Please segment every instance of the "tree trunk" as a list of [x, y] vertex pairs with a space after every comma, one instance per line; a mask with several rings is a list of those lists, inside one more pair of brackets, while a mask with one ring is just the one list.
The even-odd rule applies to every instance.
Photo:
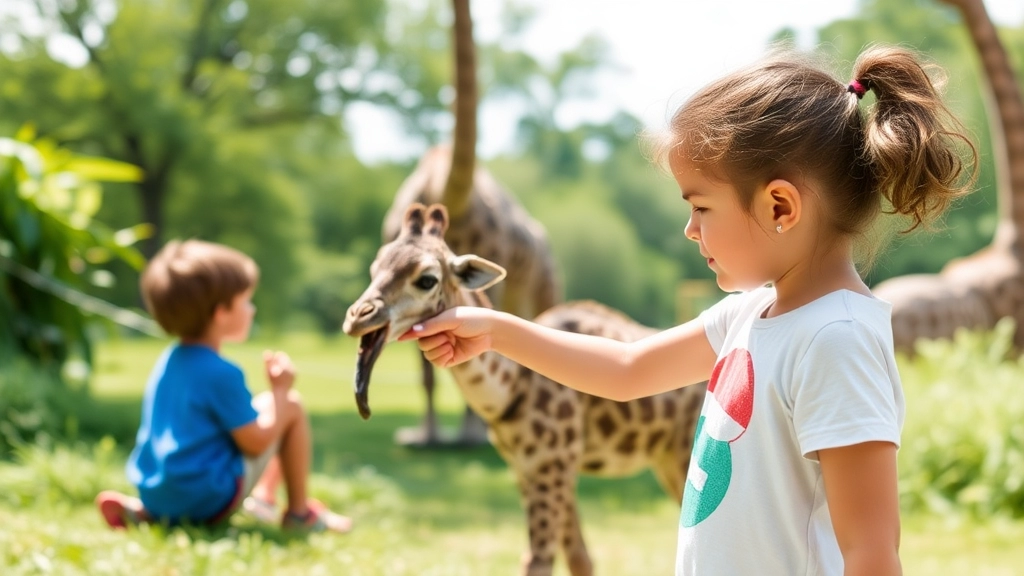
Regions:
[[164, 218], [164, 201], [166, 194], [166, 187], [164, 183], [147, 178], [137, 186], [142, 203], [142, 211], [143, 221], [153, 226], [153, 234], [144, 240], [140, 247], [143, 254], [147, 260], [153, 257], [162, 245], [162, 241]]

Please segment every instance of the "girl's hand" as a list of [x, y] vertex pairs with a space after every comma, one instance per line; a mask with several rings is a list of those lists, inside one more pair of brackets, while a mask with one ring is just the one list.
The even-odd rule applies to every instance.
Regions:
[[418, 345], [428, 360], [438, 367], [446, 368], [462, 363], [492, 348], [492, 327], [491, 320], [494, 313], [490, 309], [471, 307], [455, 307], [416, 325], [400, 336], [398, 340], [418, 339]]

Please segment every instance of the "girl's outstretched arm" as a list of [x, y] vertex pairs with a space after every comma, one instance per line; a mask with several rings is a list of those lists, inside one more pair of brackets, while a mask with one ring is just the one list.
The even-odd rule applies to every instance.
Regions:
[[889, 442], [876, 441], [823, 450], [818, 453], [829, 510], [837, 540], [844, 560], [844, 576], [900, 576], [902, 572], [898, 551], [900, 540], [900, 527], [897, 482], [896, 446]]
[[695, 320], [632, 343], [556, 330], [501, 312], [477, 307], [455, 307], [413, 327], [400, 340], [419, 338], [419, 346], [429, 361], [440, 367], [449, 367], [463, 362], [483, 352], [492, 350], [558, 382], [583, 392], [619, 401], [624, 401], [655, 394], [706, 380], [710, 376], [716, 357], [700, 321]]

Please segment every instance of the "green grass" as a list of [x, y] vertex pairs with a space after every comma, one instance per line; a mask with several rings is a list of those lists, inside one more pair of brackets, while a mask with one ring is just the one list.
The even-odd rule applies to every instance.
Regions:
[[[391, 439], [396, 427], [417, 424], [423, 403], [414, 348], [407, 344], [389, 346], [378, 363], [369, 397], [375, 416], [363, 422], [355, 411], [351, 380], [356, 353], [352, 339], [326, 340], [314, 335], [290, 335], [284, 338], [228, 347], [223, 353], [244, 366], [254, 392], [265, 388], [259, 351], [266, 346], [289, 351], [299, 369], [298, 385], [311, 416], [316, 442], [312, 494], [354, 517], [357, 529], [345, 536], [323, 535], [295, 538], [241, 516], [218, 529], [146, 527], [126, 533], [108, 531], [90, 502], [97, 491], [109, 487], [130, 491], [122, 469], [134, 435], [145, 376], [166, 343], [149, 340], [108, 342], [98, 346], [93, 401], [82, 408], [81, 439], [71, 445], [26, 447], [15, 462], [0, 463], [0, 574], [97, 574], [166, 575], [205, 574], [514, 575], [526, 543], [525, 522], [512, 476], [493, 449], [418, 451], [397, 447]], [[581, 479], [580, 496], [585, 535], [599, 575], [671, 574], [673, 569], [678, 510], [660, 491], [651, 474], [617, 480]], [[905, 574], [1018, 575], [1024, 563], [1024, 523], [960, 523], [928, 517], [906, 517], [902, 549]], [[447, 426], [455, 427], [463, 406], [447, 374], [440, 374], [438, 401]], [[105, 442], [93, 439], [98, 432], [111, 435]], [[568, 574], [560, 559], [555, 574]]]

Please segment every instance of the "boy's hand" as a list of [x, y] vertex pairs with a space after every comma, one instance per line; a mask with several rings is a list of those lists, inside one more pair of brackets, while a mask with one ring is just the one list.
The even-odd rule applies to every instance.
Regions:
[[295, 377], [295, 369], [289, 356], [283, 351], [276, 351], [265, 350], [263, 354], [264, 361], [267, 377], [272, 389], [279, 389], [288, 390], [293, 386]]

